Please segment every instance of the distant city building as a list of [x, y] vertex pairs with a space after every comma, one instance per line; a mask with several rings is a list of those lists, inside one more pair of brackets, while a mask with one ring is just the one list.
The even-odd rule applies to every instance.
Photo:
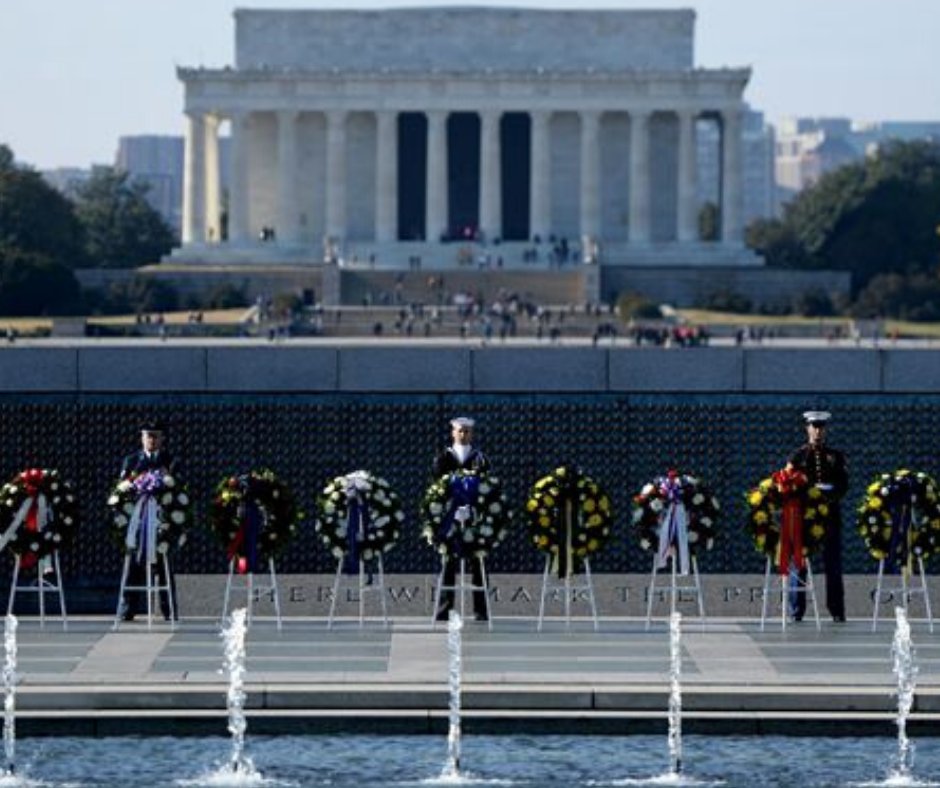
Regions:
[[889, 121], [861, 124], [842, 117], [824, 118], [793, 117], [784, 119], [777, 124], [776, 157], [775, 166], [780, 202], [785, 202], [803, 189], [817, 181], [824, 173], [859, 160], [876, 152], [879, 146], [892, 139], [910, 141], [918, 139], [940, 140], [940, 122], [919, 122]]

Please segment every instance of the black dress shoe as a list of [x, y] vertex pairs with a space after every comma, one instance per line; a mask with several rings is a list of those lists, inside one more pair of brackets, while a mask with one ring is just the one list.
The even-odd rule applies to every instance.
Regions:
[[436, 615], [435, 618], [436, 621], [443, 621], [445, 622], [449, 620], [449, 610], [445, 609], [443, 610], [439, 610]]
[[486, 613], [475, 613], [474, 617], [475, 621], [480, 622], [488, 622], [489, 618]]
[[136, 614], [129, 612], [124, 612], [122, 615], [122, 620], [126, 622], [130, 622], [134, 620]]
[[834, 616], [833, 617], [833, 622], [838, 623], [845, 623], [847, 618], [843, 615], [836, 615]]

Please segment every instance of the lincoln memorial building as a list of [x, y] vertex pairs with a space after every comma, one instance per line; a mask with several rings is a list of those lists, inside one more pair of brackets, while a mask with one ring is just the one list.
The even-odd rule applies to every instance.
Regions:
[[[786, 279], [790, 294], [779, 291], [784, 272], [771, 272], [743, 242], [742, 125], [750, 68], [699, 68], [694, 64], [694, 10], [548, 10], [480, 6], [343, 10], [236, 10], [235, 61], [230, 67], [180, 67], [186, 124], [182, 243], [166, 261], [177, 271], [236, 265], [267, 273], [289, 269], [324, 289], [325, 299], [347, 298], [346, 272], [383, 272], [490, 267], [527, 273], [580, 267], [583, 297], [609, 299], [629, 288], [680, 304], [704, 299], [707, 288], [786, 297], [812, 286], [837, 291], [845, 282], [806, 271]], [[700, 168], [697, 156], [700, 142], [718, 167]], [[223, 189], [221, 153], [225, 148], [228, 173]], [[702, 193], [717, 195], [717, 205], [703, 203]]]

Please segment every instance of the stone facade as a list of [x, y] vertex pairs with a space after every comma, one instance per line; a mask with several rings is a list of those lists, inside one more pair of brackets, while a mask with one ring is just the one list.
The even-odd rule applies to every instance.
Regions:
[[[184, 84], [187, 121], [182, 248], [175, 257], [203, 261], [342, 261], [376, 259], [396, 265], [395, 246], [405, 241], [423, 240], [432, 259], [438, 243], [455, 239], [530, 242], [534, 237], [568, 239], [584, 261], [614, 265], [688, 256], [693, 265], [756, 263], [742, 245], [742, 96], [749, 69], [702, 69], [693, 67], [694, 11], [559, 11], [479, 7], [348, 11], [237, 11], [235, 68], [178, 70]], [[713, 118], [721, 130], [721, 242], [699, 243], [695, 121]], [[224, 228], [219, 170], [219, 132], [221, 123], [229, 125], [232, 144], [232, 175]], [[509, 263], [522, 251], [509, 249]]]

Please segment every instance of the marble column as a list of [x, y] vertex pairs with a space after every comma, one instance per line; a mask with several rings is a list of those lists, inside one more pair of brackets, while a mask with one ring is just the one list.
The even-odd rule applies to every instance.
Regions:
[[491, 240], [502, 237], [501, 162], [500, 128], [502, 113], [497, 111], [485, 111], [480, 113], [481, 129], [479, 215], [479, 223], [484, 239]]
[[206, 178], [205, 199], [206, 221], [206, 237], [209, 242], [216, 243], [221, 242], [221, 214], [222, 210], [221, 197], [222, 192], [219, 143], [219, 128], [221, 120], [218, 115], [211, 114], [206, 116], [205, 123], [205, 166]]
[[721, 236], [724, 243], [738, 243], [742, 241], [743, 235], [741, 216], [742, 212], [742, 111], [738, 108], [722, 112], [722, 174]]
[[205, 121], [203, 113], [188, 112], [184, 145], [183, 211], [182, 240], [183, 244], [203, 243], [205, 239]]
[[546, 242], [551, 233], [551, 203], [550, 112], [539, 111], [530, 113], [531, 123], [530, 162], [530, 237], [537, 237]]
[[231, 243], [242, 244], [250, 241], [249, 210], [250, 201], [248, 169], [249, 159], [251, 120], [248, 112], [238, 112], [231, 115], [231, 146], [232, 168], [229, 202], [228, 231], [228, 238]]
[[297, 126], [299, 113], [295, 111], [281, 111], [277, 113], [278, 142], [277, 165], [277, 202], [276, 237], [279, 244], [292, 245], [299, 243], [300, 225], [300, 208], [298, 200], [297, 177], [298, 166], [297, 153]]
[[448, 229], [449, 216], [447, 178], [447, 112], [427, 112], [427, 175], [426, 198], [426, 241], [437, 242]]
[[332, 241], [340, 242], [344, 240], [346, 232], [346, 158], [347, 141], [346, 128], [347, 112], [339, 110], [327, 112], [326, 157], [327, 183], [326, 204], [326, 233]]
[[600, 113], [592, 111], [580, 112], [581, 133], [580, 144], [580, 165], [581, 169], [580, 188], [580, 233], [583, 241], [588, 239], [596, 240], [600, 233], [600, 144], [599, 139]]
[[398, 220], [398, 113], [386, 111], [376, 113], [377, 133], [375, 218], [375, 239], [379, 242], [391, 242], [397, 240], [398, 232], [397, 224]]
[[650, 182], [650, 147], [649, 132], [650, 112], [635, 111], [630, 114], [630, 184], [629, 221], [629, 241], [635, 243], [648, 243], [651, 238]]
[[684, 243], [696, 242], [699, 238], [698, 221], [697, 184], [696, 111], [682, 109], [678, 111], [679, 131], [678, 151], [677, 218], [677, 241]]

